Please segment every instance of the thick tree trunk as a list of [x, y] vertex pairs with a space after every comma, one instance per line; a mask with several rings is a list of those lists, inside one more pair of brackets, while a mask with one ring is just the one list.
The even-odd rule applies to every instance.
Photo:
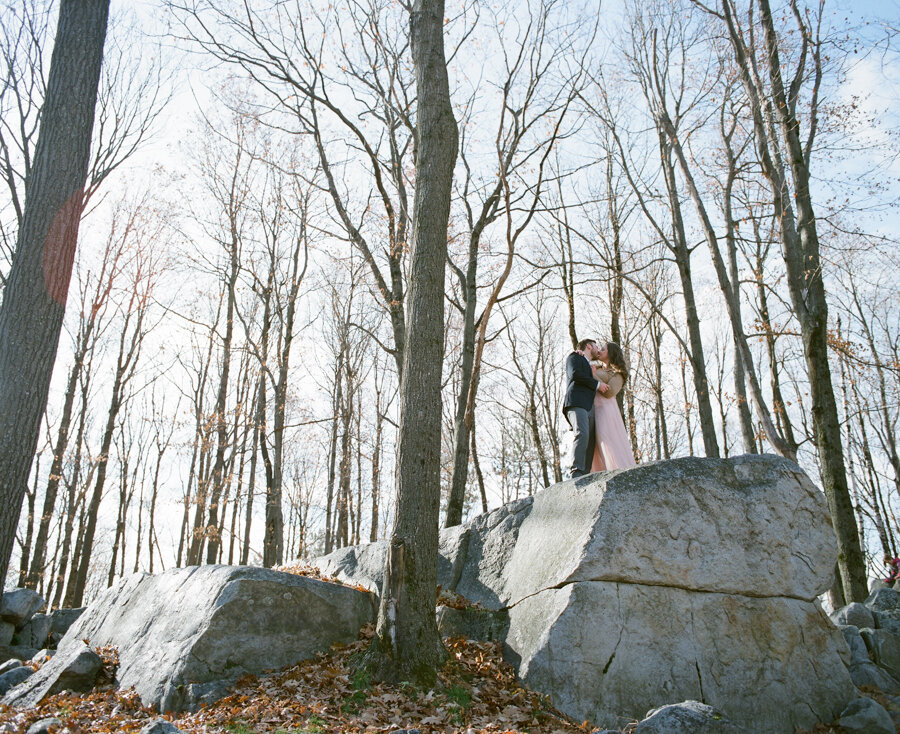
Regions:
[[58, 344], [75, 253], [89, 159], [95, 105], [109, 10], [109, 0], [61, 0], [58, 24], [32, 168], [26, 184], [26, 206], [0, 309], [0, 444], [0, 583], [5, 579], [29, 473], [36, 448]]
[[433, 357], [444, 352], [444, 288], [448, 222], [453, 171], [457, 153], [458, 132], [450, 100], [443, 39], [444, 0], [415, 0], [411, 14], [411, 44], [417, 84], [416, 186], [413, 209], [407, 333], [401, 377], [396, 516], [384, 570], [384, 581], [371, 657], [376, 676], [430, 685], [436, 680], [436, 670], [446, 657], [435, 623], [438, 532], [440, 494], [441, 383], [442, 361]]

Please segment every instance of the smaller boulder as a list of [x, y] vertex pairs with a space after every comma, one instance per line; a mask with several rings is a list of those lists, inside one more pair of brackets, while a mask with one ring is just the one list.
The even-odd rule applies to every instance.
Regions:
[[38, 652], [36, 649], [23, 646], [0, 646], [0, 660], [4, 661], [12, 659], [23, 660], [21, 661], [29, 660]]
[[78, 640], [69, 644], [32, 676], [27, 680], [9, 691], [0, 702], [14, 708], [21, 709], [33, 707], [47, 696], [64, 690], [83, 691], [90, 690], [102, 665], [102, 659], [83, 642]]
[[9, 671], [22, 666], [23, 662], [18, 659], [10, 659], [0, 665], [0, 675], [1, 675]]
[[49, 615], [51, 622], [51, 639], [56, 643], [65, 634], [72, 625], [82, 614], [87, 607], [81, 607], [79, 608], [62, 608], [52, 611]]
[[830, 616], [833, 621], [839, 626], [844, 625], [852, 625], [858, 628], [873, 628], [875, 625], [873, 611], [863, 604], [854, 602], [833, 612]]
[[744, 734], [746, 730], [732, 723], [719, 711], [701, 702], [689, 700], [681, 703], [668, 705], [649, 711], [645, 719], [641, 721], [633, 731], [633, 734]]
[[148, 723], [140, 730], [139, 734], [183, 734], [183, 732], [173, 724], [162, 718], [158, 718]]
[[15, 626], [11, 623], [0, 620], [0, 646], [6, 646], [10, 644], [13, 638], [15, 631]]
[[35, 648], [42, 648], [47, 643], [52, 627], [52, 622], [49, 616], [45, 614], [37, 613], [32, 616], [21, 628], [17, 634], [19, 644]]
[[860, 636], [864, 641], [870, 657], [877, 664], [888, 669], [894, 675], [900, 674], [900, 636], [886, 629], [860, 629]]
[[46, 604], [45, 600], [33, 590], [22, 588], [18, 588], [3, 593], [0, 599], [0, 619], [13, 624], [18, 629]]
[[40, 720], [31, 725], [25, 734], [49, 734], [60, 731], [62, 729], [63, 725], [61, 720], [53, 717]]
[[29, 667], [21, 665], [0, 675], [0, 696], [4, 695], [10, 690], [32, 676], [35, 672]]
[[849, 670], [850, 677], [854, 685], [859, 688], [865, 686], [872, 686], [890, 695], [900, 695], [900, 683], [888, 671], [872, 662], [860, 662], [850, 665]]
[[896, 729], [890, 715], [880, 704], [870, 698], [862, 697], [856, 699], [850, 703], [836, 722], [848, 732], [863, 734], [895, 734]]
[[844, 625], [839, 627], [850, 650], [850, 661], [844, 663], [849, 666], [861, 662], [870, 662], [870, 658], [867, 646], [858, 628], [851, 625]]
[[878, 611], [877, 610], [872, 612], [875, 619], [875, 628], [887, 630], [896, 634], [900, 634], [900, 614], [892, 612]]
[[886, 612], [900, 615], [900, 591], [889, 588], [878, 588], [873, 591], [865, 601], [864, 605], [873, 611]]

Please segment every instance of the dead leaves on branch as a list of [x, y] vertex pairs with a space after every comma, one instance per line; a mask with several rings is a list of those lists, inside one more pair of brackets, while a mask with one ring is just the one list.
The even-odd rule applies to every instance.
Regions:
[[334, 576], [327, 576], [316, 566], [298, 563], [293, 565], [285, 565], [274, 567], [273, 570], [314, 579], [343, 586], [347, 586], [363, 592], [370, 592], [371, 590], [360, 584], [355, 584], [347, 583]]

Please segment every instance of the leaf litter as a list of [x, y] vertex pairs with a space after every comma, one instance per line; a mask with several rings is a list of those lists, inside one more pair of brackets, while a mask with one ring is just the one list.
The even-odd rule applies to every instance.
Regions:
[[[245, 675], [236, 682], [228, 696], [193, 713], [163, 715], [186, 734], [266, 734], [354, 732], [386, 732], [414, 728], [425, 734], [460, 732], [563, 734], [593, 731], [593, 726], [576, 723], [553, 708], [548, 698], [526, 688], [517, 678], [512, 667], [502, 659], [501, 644], [451, 638], [444, 640], [449, 656], [433, 690], [422, 690], [408, 684], [391, 685], [372, 681], [355, 665], [372, 639], [373, 627], [367, 624], [356, 643], [335, 646], [312, 659], [258, 676]], [[114, 648], [97, 649], [105, 661], [99, 685], [88, 694], [66, 692], [47, 698], [36, 707], [20, 712], [0, 704], [0, 734], [24, 734], [32, 723], [54, 716], [63, 722], [58, 734], [83, 734], [89, 732], [137, 732], [158, 714], [152, 708], [144, 707], [134, 690], [119, 691], [114, 688], [116, 657]]]
[[[414, 729], [424, 734], [519, 734], [583, 734], [601, 731], [587, 722], [579, 723], [554, 709], [548, 697], [529, 690], [517, 678], [512, 667], [502, 659], [502, 643], [450, 638], [444, 640], [449, 656], [434, 689], [426, 691], [407, 684], [392, 685], [370, 681], [355, 665], [373, 637], [373, 625], [366, 625], [355, 643], [335, 646], [311, 659], [257, 676], [246, 675], [239, 679], [226, 697], [193, 713], [166, 713], [163, 717], [187, 734], [298, 734], [375, 733]], [[114, 681], [119, 655], [114, 647], [94, 648], [105, 662], [92, 692], [84, 694], [65, 692], [49, 697], [34, 708], [19, 712], [0, 704], [0, 734], [25, 734], [32, 723], [51, 717], [61, 720], [62, 726], [48, 729], [52, 734], [137, 733], [160, 714], [142, 704], [134, 690], [117, 690]], [[804, 734], [837, 734], [844, 730], [834, 725], [820, 724]], [[888, 698], [873, 689], [862, 692], [891, 709]], [[634, 720], [621, 731], [630, 734], [638, 723]]]

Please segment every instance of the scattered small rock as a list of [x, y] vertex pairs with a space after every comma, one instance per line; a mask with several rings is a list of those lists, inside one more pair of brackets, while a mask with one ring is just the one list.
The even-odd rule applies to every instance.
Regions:
[[27, 730], [26, 734], [48, 734], [59, 730], [62, 726], [61, 720], [57, 718], [46, 718], [32, 724]]
[[842, 727], [848, 732], [863, 734], [895, 734], [896, 729], [890, 716], [883, 706], [869, 698], [861, 697], [851, 702], [841, 715], [837, 722]]
[[150, 722], [139, 731], [139, 734], [183, 734], [181, 730], [171, 723], [161, 717]]
[[633, 734], [743, 734], [745, 730], [732, 723], [720, 712], [712, 707], [697, 701], [689, 701], [668, 705], [649, 711], [645, 719], [633, 730]]

